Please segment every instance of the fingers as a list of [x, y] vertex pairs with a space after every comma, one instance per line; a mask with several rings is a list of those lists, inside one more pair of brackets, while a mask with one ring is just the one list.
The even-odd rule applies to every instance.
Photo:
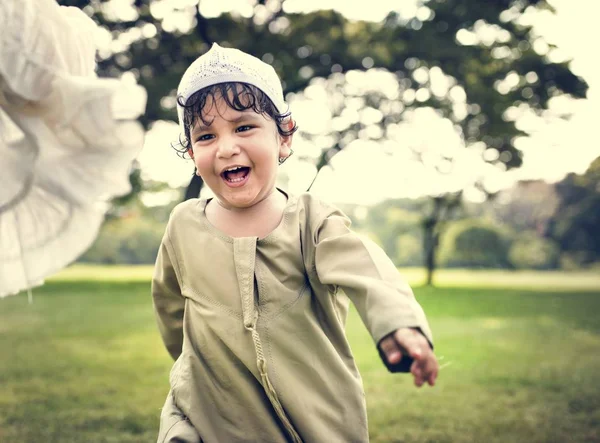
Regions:
[[415, 360], [411, 366], [411, 372], [414, 378], [414, 382], [417, 387], [421, 387], [422, 386], [424, 382], [422, 370], [421, 366], [417, 360]]
[[407, 328], [402, 328], [397, 330], [396, 330], [393, 336], [398, 345], [405, 349], [408, 354], [414, 359], [418, 360], [422, 358], [425, 351], [429, 349], [429, 344], [423, 335], [416, 330]]
[[393, 335], [391, 335], [381, 340], [380, 347], [384, 354], [387, 360], [391, 364], [395, 364], [401, 361], [402, 355], [402, 351], [400, 347], [396, 341]]
[[429, 379], [428, 377], [427, 381], [430, 386], [434, 386], [437, 378], [439, 368], [438, 368], [435, 370], [436, 371], [431, 373]]
[[396, 331], [393, 335], [398, 346], [404, 348], [406, 351], [414, 360], [411, 366], [411, 373], [413, 374], [415, 385], [419, 387], [426, 383], [433, 386], [437, 378], [439, 367], [437, 360], [426, 339], [421, 333], [413, 329], [403, 328]]
[[430, 349], [429, 352], [419, 360], [415, 359], [411, 367], [411, 372], [414, 377], [415, 386], [420, 387], [427, 382], [430, 386], [434, 386], [438, 375], [439, 367], [436, 357]]
[[434, 386], [437, 378], [438, 371], [437, 362], [433, 353], [430, 358], [424, 359], [420, 361], [415, 360], [411, 367], [411, 372], [414, 377], [414, 382], [417, 387], [420, 387], [426, 383], [427, 383], [431, 386]]
[[426, 338], [417, 330], [409, 328], [402, 328], [397, 330], [392, 334], [381, 340], [380, 344], [380, 348], [389, 364], [398, 364], [404, 355], [411, 356], [413, 360], [410, 370], [414, 378], [414, 382], [417, 387], [421, 387], [426, 383], [434, 387], [438, 375], [439, 367], [437, 360]]

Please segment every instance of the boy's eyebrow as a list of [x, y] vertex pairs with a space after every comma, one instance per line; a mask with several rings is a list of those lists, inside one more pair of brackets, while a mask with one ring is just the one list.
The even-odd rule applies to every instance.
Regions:
[[210, 127], [210, 126], [211, 125], [205, 126], [201, 124], [197, 124], [193, 126], [191, 133], [191, 135], [196, 133], [198, 132], [202, 132], [206, 130]]
[[[243, 120], [249, 120], [247, 119], [254, 120], [255, 118], [254, 113], [242, 113], [237, 117], [227, 121], [234, 124], [238, 123]], [[192, 128], [191, 134], [208, 130], [211, 126], [212, 122], [207, 125], [199, 124], [194, 125], [193, 130]]]
[[199, 117], [196, 122], [193, 126], [190, 134], [193, 134], [197, 132], [201, 132], [209, 129], [212, 123], [212, 121], [207, 124], [209, 125], [204, 125], [201, 123], [202, 121]]

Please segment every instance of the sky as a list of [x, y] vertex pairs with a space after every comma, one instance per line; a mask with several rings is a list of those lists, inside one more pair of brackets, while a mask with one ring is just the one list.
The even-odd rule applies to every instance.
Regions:
[[[600, 70], [595, 69], [592, 54], [597, 53], [598, 27], [597, 20], [600, 4], [591, 0], [549, 0], [557, 12], [530, 12], [521, 19], [533, 25], [539, 35], [560, 49], [551, 55], [556, 61], [571, 59], [571, 69], [586, 80], [589, 86], [587, 99], [575, 102], [558, 100], [552, 104], [553, 109], [573, 112], [569, 121], [558, 119], [542, 119], [526, 115], [517, 122], [519, 127], [531, 134], [516, 145], [524, 152], [524, 165], [514, 171], [504, 172], [481, 161], [481, 150], [464, 148], [449, 124], [424, 110], [408, 114], [407, 121], [397, 129], [403, 140], [411, 140], [406, 149], [387, 149], [383, 146], [358, 141], [334, 157], [331, 168], [322, 169], [310, 191], [334, 203], [372, 204], [387, 198], [416, 197], [465, 187], [466, 198], [476, 201], [484, 197], [469, 184], [481, 178], [490, 190], [503, 189], [521, 179], [543, 179], [551, 182], [561, 180], [568, 172], [583, 173], [591, 161], [600, 155], [596, 115], [600, 106]], [[147, 135], [145, 145], [139, 159], [145, 177], [167, 182], [173, 187], [187, 185], [193, 172], [192, 162], [178, 157], [168, 145], [177, 140], [179, 129], [174, 122], [157, 122]], [[372, 0], [366, 3], [337, 0], [286, 0], [286, 12], [300, 12], [318, 8], [333, 7], [352, 19], [380, 20], [391, 10], [395, 9], [402, 15], [410, 17], [420, 13], [415, 0]], [[304, 159], [318, 154], [319, 149], [304, 140], [300, 133], [293, 142], [296, 154], [282, 168], [282, 185], [294, 192], [304, 192], [314, 178], [315, 168]], [[327, 113], [320, 115], [314, 110], [326, 108], [327, 96], [316, 86], [304, 97], [296, 97], [290, 101], [291, 110], [300, 127], [315, 134], [332, 126]], [[453, 170], [441, 175], [413, 160], [409, 154], [414, 146], [424, 146], [428, 157], [450, 152], [458, 159]], [[252, 13], [246, 0], [204, 0], [201, 4], [203, 15], [216, 16], [224, 10], [235, 9], [242, 15]], [[369, 80], [368, 74], [357, 74], [352, 79], [358, 87]]]

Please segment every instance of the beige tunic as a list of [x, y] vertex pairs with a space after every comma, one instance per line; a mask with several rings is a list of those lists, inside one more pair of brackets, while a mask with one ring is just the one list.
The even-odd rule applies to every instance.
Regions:
[[353, 302], [375, 343], [399, 327], [419, 327], [431, 342], [431, 334], [423, 311], [389, 259], [379, 247], [349, 230], [349, 221], [340, 211], [307, 194], [297, 197], [290, 196], [280, 225], [265, 238], [231, 238], [213, 227], [205, 216], [206, 200], [193, 199], [178, 205], [171, 215], [157, 260], [152, 285], [152, 292], [160, 331], [169, 352], [176, 361], [170, 375], [171, 393], [161, 420], [161, 441], [169, 441], [182, 424], [191, 423], [203, 442], [212, 443], [305, 441], [310, 442], [368, 442], [366, 409], [362, 383], [344, 331], [349, 299]]

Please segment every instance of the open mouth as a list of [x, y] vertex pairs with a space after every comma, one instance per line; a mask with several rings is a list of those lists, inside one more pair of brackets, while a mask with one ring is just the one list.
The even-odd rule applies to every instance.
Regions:
[[239, 166], [235, 167], [225, 170], [221, 175], [224, 180], [230, 183], [239, 183], [243, 181], [248, 175], [250, 171], [250, 167], [243, 167]]

